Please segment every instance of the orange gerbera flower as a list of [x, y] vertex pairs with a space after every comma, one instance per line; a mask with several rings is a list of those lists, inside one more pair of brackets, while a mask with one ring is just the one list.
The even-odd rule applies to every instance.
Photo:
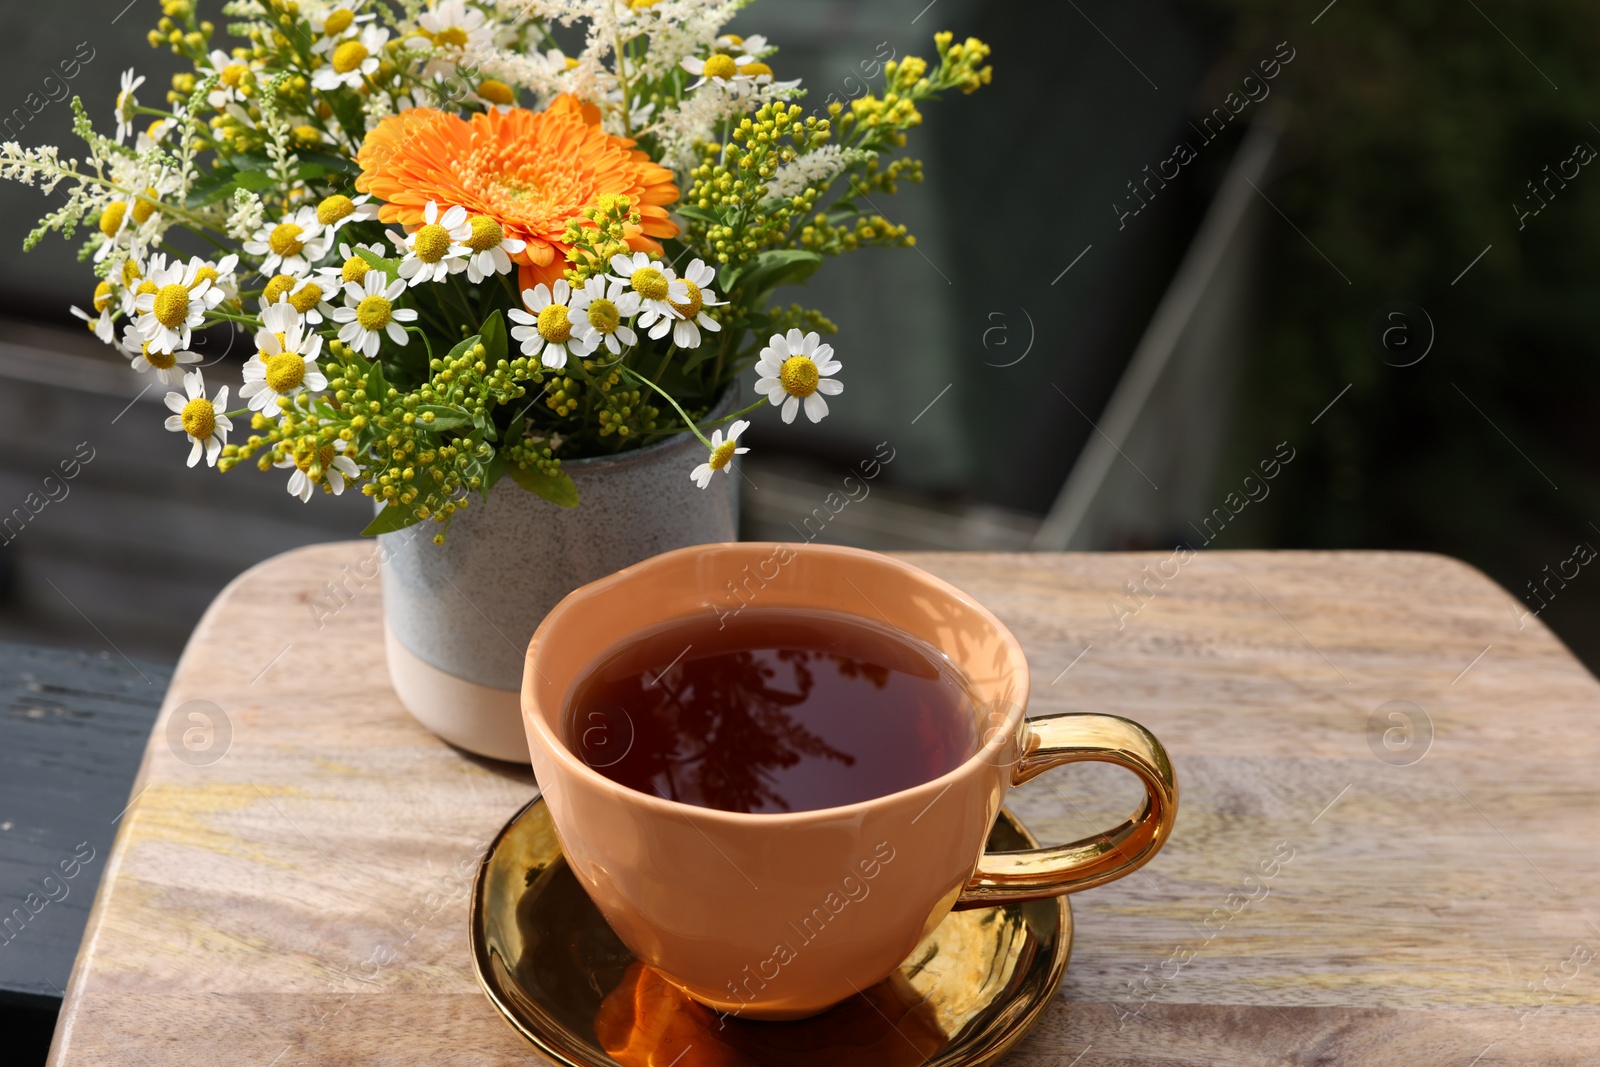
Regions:
[[512, 258], [524, 265], [523, 284], [556, 281], [565, 270], [568, 246], [561, 241], [568, 223], [606, 193], [627, 195], [642, 218], [639, 228], [625, 237], [633, 250], [661, 252], [657, 238], [671, 238], [679, 232], [666, 210], [680, 195], [669, 170], [655, 163], [629, 139], [608, 135], [599, 125], [599, 110], [562, 94], [544, 111], [490, 109], [467, 120], [430, 108], [411, 109], [385, 119], [367, 134], [356, 160], [362, 169], [355, 187], [384, 201], [378, 219], [414, 228], [423, 224], [427, 202], [436, 201], [442, 209], [457, 205], [495, 220], [507, 236], [526, 241], [526, 249]]

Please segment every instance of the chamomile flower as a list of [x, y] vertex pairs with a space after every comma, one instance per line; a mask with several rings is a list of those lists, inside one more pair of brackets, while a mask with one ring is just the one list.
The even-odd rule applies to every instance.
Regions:
[[321, 482], [332, 495], [341, 495], [348, 479], [352, 481], [360, 475], [360, 469], [353, 459], [344, 454], [349, 446], [345, 440], [337, 439], [329, 444], [323, 444], [314, 451], [306, 451], [286, 456], [273, 465], [279, 468], [295, 468], [288, 481], [287, 492], [305, 502], [309, 502], [315, 486]]
[[121, 73], [120, 90], [116, 99], [116, 107], [117, 127], [114, 139], [120, 145], [129, 132], [133, 132], [134, 110], [138, 102], [134, 94], [135, 90], [145, 82], [145, 76], [135, 77], [133, 67]]
[[743, 95], [760, 85], [773, 85], [784, 89], [796, 87], [800, 81], [774, 82], [772, 68], [752, 53], [761, 50], [748, 47], [752, 41], [765, 46], [764, 38], [752, 37], [741, 46], [736, 46], [733, 53], [718, 51], [704, 58], [694, 56], [686, 57], [680, 61], [681, 67], [698, 78], [685, 91], [693, 90], [714, 82], [735, 97]]
[[237, 59], [220, 49], [211, 52], [207, 60], [211, 70], [217, 74], [218, 81], [208, 94], [207, 101], [213, 109], [224, 110], [230, 104], [242, 102], [245, 98], [240, 89], [246, 84], [252, 72], [252, 65]]
[[327, 65], [318, 68], [312, 79], [312, 87], [325, 92], [341, 88], [360, 89], [364, 79], [376, 73], [380, 64], [380, 54], [389, 36], [388, 31], [370, 23], [362, 28], [358, 37], [342, 41], [332, 49]]
[[407, 43], [421, 47], [433, 47], [435, 55], [422, 70], [423, 77], [431, 78], [437, 74], [450, 74], [456, 66], [455, 60], [466, 52], [481, 52], [493, 44], [493, 35], [482, 10], [467, 7], [463, 0], [441, 0], [433, 8], [418, 17], [419, 32]]
[[208, 279], [200, 278], [198, 267], [174, 263], [155, 268], [141, 284], [135, 302], [136, 315], [134, 325], [153, 351], [165, 353], [188, 348], [192, 331], [203, 324], [205, 313], [222, 301], [223, 293], [212, 286]]
[[146, 130], [136, 135], [135, 152], [144, 153], [165, 143], [167, 137], [186, 116], [186, 111], [182, 104], [174, 105], [174, 117], [159, 119], [151, 123]]
[[476, 284], [493, 275], [509, 273], [514, 267], [510, 255], [521, 253], [526, 247], [526, 241], [506, 236], [500, 224], [490, 216], [476, 215], [468, 219], [469, 234], [463, 242], [468, 250], [467, 273], [469, 281]]
[[323, 228], [323, 235], [331, 246], [333, 238], [342, 227], [350, 223], [377, 219], [380, 209], [378, 204], [371, 202], [372, 198], [368, 193], [350, 197], [340, 194], [335, 194], [321, 200], [316, 207], [316, 218]]
[[130, 356], [132, 368], [138, 373], [154, 370], [156, 377], [165, 385], [172, 385], [179, 381], [185, 373], [184, 366], [202, 361], [199, 353], [185, 350], [164, 353], [151, 350], [149, 342], [145, 341], [134, 326], [128, 325], [124, 330], [120, 346]]
[[303, 279], [281, 274], [273, 277], [264, 288], [259, 307], [263, 313], [276, 306], [282, 304], [290, 307], [310, 325], [319, 325], [328, 317], [332, 316], [334, 309], [325, 299], [323, 284], [311, 279]]
[[263, 225], [242, 247], [246, 253], [263, 257], [260, 273], [268, 278], [280, 272], [301, 277], [308, 272], [311, 266], [325, 255], [329, 242], [317, 217], [316, 209], [307, 204], [275, 225]]
[[625, 323], [639, 311], [639, 298], [637, 293], [627, 290], [615, 280], [596, 275], [589, 278], [581, 289], [573, 291], [570, 303], [573, 335], [589, 345], [591, 351], [602, 343], [614, 355], [622, 353], [622, 345], [632, 346], [637, 344], [637, 334]]
[[228, 387], [224, 385], [212, 400], [206, 398], [202, 372], [196, 370], [186, 373], [183, 380], [186, 395], [175, 392], [166, 393], [165, 405], [175, 413], [167, 418], [164, 425], [167, 430], [183, 433], [194, 443], [186, 464], [192, 468], [204, 454], [208, 466], [214, 466], [233, 424], [222, 412], [226, 408]]
[[244, 383], [240, 390], [240, 397], [248, 400], [248, 408], [268, 414], [277, 414], [280, 398], [293, 396], [305, 390], [316, 392], [327, 388], [328, 381], [315, 362], [323, 339], [314, 331], [306, 331], [300, 317], [288, 303], [277, 303], [266, 309], [262, 315], [263, 330], [256, 335], [257, 355], [245, 364], [242, 373]]
[[311, 52], [324, 54], [333, 51], [340, 43], [359, 34], [362, 24], [373, 20], [377, 17], [374, 13], [357, 14], [363, 3], [358, 1], [354, 3], [340, 3], [320, 17], [313, 17], [308, 20], [317, 39], [311, 48]]
[[361, 352], [369, 359], [376, 357], [382, 337], [385, 333], [395, 344], [405, 346], [410, 338], [401, 324], [416, 321], [418, 314], [414, 309], [394, 308], [393, 304], [406, 290], [406, 281], [400, 278], [385, 288], [385, 274], [380, 270], [368, 270], [361, 283], [351, 282], [344, 286], [346, 306], [334, 309], [332, 319], [343, 324], [338, 335], [340, 341]]
[[557, 280], [552, 288], [542, 283], [522, 292], [522, 298], [528, 309], [513, 308], [507, 313], [513, 321], [521, 324], [510, 331], [511, 337], [522, 342], [520, 351], [527, 356], [540, 355], [544, 366], [558, 369], [566, 366], [569, 353], [580, 358], [592, 351], [594, 344], [576, 334], [568, 305], [572, 290], [566, 280]]
[[713, 332], [721, 331], [721, 325], [703, 311], [703, 307], [722, 306], [728, 302], [715, 300], [715, 292], [708, 287], [715, 277], [715, 270], [697, 258], [691, 262], [682, 279], [688, 290], [686, 300], [670, 302], [677, 319], [672, 324], [673, 342], [678, 348], [687, 350], [697, 348], [701, 342], [700, 328]]
[[203, 281], [209, 282], [212, 289], [222, 294], [221, 302], [237, 303], [238, 299], [238, 280], [236, 274], [239, 259], [236, 254], [230, 253], [214, 263], [197, 256], [191, 258], [186, 268], [185, 276], [189, 277], [192, 270], [191, 286]]
[[470, 250], [464, 242], [473, 236], [473, 228], [468, 224], [465, 208], [453, 205], [441, 215], [437, 202], [430, 200], [424, 209], [424, 224], [402, 239], [393, 238], [398, 248], [404, 248], [406, 253], [398, 269], [399, 276], [413, 286], [432, 281], [443, 281], [451, 274], [465, 269]]
[[351, 282], [360, 283], [372, 268], [366, 260], [357, 254], [358, 250], [363, 250], [381, 258], [385, 258], [385, 251], [381, 246], [360, 244], [353, 246], [342, 241], [339, 246], [340, 265], [318, 268], [316, 272], [319, 277], [327, 280], [325, 284], [331, 283], [331, 288], [338, 289]]
[[86, 323], [89, 330], [103, 343], [110, 344], [115, 340], [115, 328], [111, 313], [111, 296], [108, 284], [103, 281], [97, 287], [93, 307], [97, 314], [92, 315], [74, 305], [70, 306], [71, 313]]
[[737, 420], [729, 428], [726, 440], [724, 440], [720, 429], [713, 430], [710, 440], [711, 449], [707, 461], [694, 468], [690, 476], [700, 489], [708, 487], [716, 471], [730, 472], [730, 465], [736, 455], [750, 452], [749, 447], [737, 447], [737, 439], [751, 424], [746, 420]]
[[664, 337], [675, 317], [672, 302], [686, 303], [689, 297], [688, 285], [663, 264], [651, 260], [647, 253], [635, 252], [631, 255], [618, 253], [612, 257], [610, 264], [616, 274], [611, 276], [626, 286], [640, 298], [640, 310], [637, 325], [641, 328], [649, 328], [651, 338]]
[[786, 423], [791, 423], [802, 403], [807, 417], [815, 424], [828, 414], [828, 407], [823, 394], [836, 395], [842, 391], [842, 383], [832, 377], [843, 365], [834, 359], [831, 345], [821, 343], [817, 332], [802, 333], [797, 329], [790, 329], [786, 335], [773, 334], [755, 366], [758, 376], [754, 390], [766, 396], [774, 406], [782, 405], [781, 418]]

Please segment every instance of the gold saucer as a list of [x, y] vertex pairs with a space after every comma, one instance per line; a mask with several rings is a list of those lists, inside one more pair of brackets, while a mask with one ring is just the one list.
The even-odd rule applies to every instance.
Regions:
[[[754, 1022], [725, 1017], [694, 1002], [634, 959], [599, 914], [565, 863], [546, 804], [538, 796], [507, 822], [490, 847], [476, 876], [470, 922], [474, 967], [483, 989], [509, 1023], [547, 1057], [569, 1067], [761, 1067], [820, 1064], [830, 1067], [963, 1067], [990, 1063], [1012, 1047], [1033, 1025], [1063, 978], [1071, 948], [1072, 922], [1067, 898], [953, 912], [921, 943], [894, 976], [818, 1016], [793, 1022]], [[1008, 850], [1037, 847], [1037, 841], [1004, 809], [989, 835], [988, 848]]]

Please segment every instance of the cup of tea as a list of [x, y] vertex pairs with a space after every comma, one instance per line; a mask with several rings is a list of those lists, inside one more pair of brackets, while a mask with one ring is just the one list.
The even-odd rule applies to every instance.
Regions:
[[[732, 543], [695, 546], [659, 555], [574, 591], [553, 609], [534, 633], [527, 654], [521, 699], [532, 764], [573, 874], [629, 951], [693, 1000], [745, 1019], [795, 1019], [819, 1012], [888, 977], [951, 909], [1039, 899], [1105, 884], [1147, 863], [1171, 834], [1179, 794], [1170, 762], [1158, 740], [1136, 722], [1103, 714], [1066, 714], [1026, 719], [1030, 672], [1018, 641], [993, 614], [957, 588], [907, 563], [873, 552], [832, 546]], [[1058, 765], [1083, 761], [1112, 762], [1138, 775], [1148, 794], [1140, 810], [1115, 827], [1079, 841], [1020, 852], [985, 853], [986, 839], [1008, 789]]]

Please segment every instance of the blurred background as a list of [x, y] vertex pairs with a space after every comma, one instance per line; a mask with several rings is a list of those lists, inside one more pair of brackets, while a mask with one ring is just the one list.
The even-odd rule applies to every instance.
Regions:
[[[757, 417], [741, 508], [744, 537], [790, 539], [860, 460], [894, 450], [870, 495], [829, 516], [820, 540], [886, 549], [1401, 549], [1448, 553], [1478, 566], [1526, 602], [1591, 668], [1600, 663], [1600, 572], [1572, 571], [1600, 543], [1594, 398], [1599, 392], [1600, 175], [1587, 172], [1600, 144], [1600, 73], [1590, 58], [1600, 10], [1578, 1], [1074, 0], [770, 0], [741, 14], [733, 28], [780, 42], [779, 77], [804, 77], [811, 107], [856, 95], [885, 58], [931, 53], [935, 30], [977, 35], [993, 45], [994, 84], [975, 96], [930, 104], [908, 151], [927, 160], [929, 181], [873, 206], [920, 238], [915, 250], [870, 250], [826, 265], [803, 298], [835, 319], [848, 388], [821, 426], [784, 427], [770, 409]], [[10, 728], [0, 775], [30, 810], [0, 811], [0, 830], [18, 847], [0, 852], [3, 899], [20, 898], [47, 823], [62, 842], [111, 832], [164, 682], [201, 612], [226, 582], [257, 561], [301, 544], [355, 536], [370, 514], [364, 497], [290, 499], [279, 476], [185, 468], [186, 442], [163, 430], [162, 392], [89, 335], [67, 307], [91, 305], [92, 273], [55, 239], [24, 256], [22, 239], [52, 203], [31, 188], [0, 184], [0, 639], [81, 651], [67, 660], [0, 643], [0, 723]], [[121, 72], [135, 65], [159, 99], [175, 60], [145, 46], [157, 0], [80, 0], [67, 10], [7, 4], [0, 16], [9, 61], [0, 66], [0, 139], [72, 148], [69, 96], [80, 94], [98, 123], [110, 118]], [[58, 929], [6, 957], [23, 984], [0, 981], [0, 1016], [19, 1062], [41, 1062], [58, 998], [76, 943], [93, 890], [53, 914]], [[64, 793], [63, 767], [105, 785], [98, 806]], [[243, 361], [246, 345], [223, 333], [199, 344], [207, 359]], [[66, 744], [42, 726], [59, 718], [95, 744]], [[124, 661], [150, 689], [126, 686]]]
[[[876, 206], [919, 236], [916, 250], [871, 250], [827, 264], [803, 298], [835, 318], [850, 387], [821, 426], [784, 427], [772, 413], [759, 417], [743, 503], [746, 537], [786, 537], [883, 440], [896, 456], [870, 494], [828, 523], [825, 540], [883, 548], [1394, 548], [1446, 552], [1477, 565], [1527, 601], [1590, 665], [1600, 662], [1600, 577], [1542, 585], [1583, 542], [1598, 543], [1592, 400], [1600, 250], [1600, 182], [1584, 165], [1600, 143], [1594, 66], [1583, 52], [1600, 30], [1600, 11], [1572, 0], [1519, 4], [1100, 0], [1041, 6], [1013, 0], [787, 0], [753, 6], [733, 26], [781, 42], [780, 74], [805, 78], [817, 107], [832, 93], [847, 100], [884, 57], [930, 52], [934, 30], [979, 35], [994, 46], [995, 84], [976, 95], [932, 104], [908, 151], [927, 159], [930, 180]], [[64, 460], [82, 463], [66, 494], [9, 527], [0, 550], [0, 636], [171, 661], [216, 590], [250, 563], [299, 544], [355, 535], [365, 519], [363, 498], [291, 500], [277, 477], [184, 468], [185, 443], [162, 430], [161, 392], [88, 335], [66, 306], [90, 304], [90, 272], [57, 239], [24, 256], [21, 240], [50, 203], [32, 188], [0, 187], [0, 513], [19, 507]], [[0, 71], [3, 138], [71, 146], [68, 93], [81, 95], [98, 121], [109, 118], [120, 72], [136, 65], [159, 96], [175, 61], [143, 42], [157, 4], [78, 3], [67, 20], [12, 6], [0, 17], [13, 57]], [[227, 334], [205, 339], [207, 358], [238, 359]], [[1274, 479], [1262, 481], [1260, 463], [1288, 455]]]

